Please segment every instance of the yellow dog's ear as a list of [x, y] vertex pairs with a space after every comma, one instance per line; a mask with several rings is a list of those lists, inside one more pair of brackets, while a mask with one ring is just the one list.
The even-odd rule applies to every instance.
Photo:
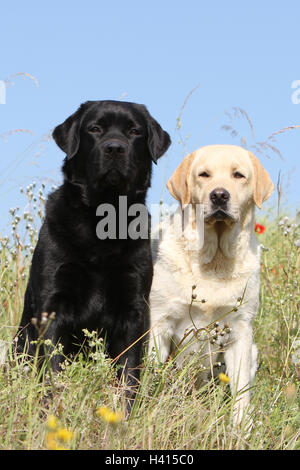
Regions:
[[180, 201], [182, 209], [188, 204], [190, 203], [190, 196], [189, 179], [191, 168], [191, 166], [196, 155], [196, 152], [193, 152], [185, 157], [184, 159], [174, 172], [170, 178], [167, 183], [167, 187], [171, 195], [176, 199]]
[[268, 173], [264, 168], [258, 159], [250, 152], [248, 152], [254, 169], [254, 201], [258, 208], [261, 208], [263, 202], [269, 198], [272, 193], [274, 189], [274, 185]]

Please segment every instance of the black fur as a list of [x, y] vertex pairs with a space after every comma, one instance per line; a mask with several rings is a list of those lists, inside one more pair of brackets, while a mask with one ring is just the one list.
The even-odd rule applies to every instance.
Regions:
[[[37, 329], [32, 323], [32, 317], [39, 326], [42, 312], [55, 312], [55, 317], [45, 334], [55, 345], [58, 341], [64, 346], [64, 354], [76, 353], [83, 338], [82, 329], [96, 330], [106, 339], [107, 351], [112, 358], [117, 356], [149, 329], [148, 316], [148, 301], [152, 278], [152, 263], [149, 239], [112, 239], [100, 240], [96, 234], [96, 226], [100, 219], [96, 215], [96, 208], [102, 203], [114, 204], [118, 215], [118, 199], [120, 195], [127, 195], [129, 205], [135, 203], [144, 204], [147, 190], [150, 185], [152, 161], [156, 162], [170, 145], [170, 137], [151, 116], [143, 105], [113, 101], [90, 101], [85, 103], [62, 124], [56, 127], [53, 133], [54, 140], [66, 154], [63, 166], [64, 183], [49, 196], [46, 206], [46, 215], [33, 256], [29, 281], [25, 296], [24, 308], [18, 335], [17, 350], [21, 353], [24, 349], [32, 356], [35, 352], [35, 344], [29, 343], [37, 338]], [[138, 342], [119, 358], [119, 362], [124, 368], [129, 384], [136, 384], [139, 376], [137, 368], [141, 362], [142, 340]], [[55, 355], [51, 362], [52, 369], [58, 370], [62, 357]]]

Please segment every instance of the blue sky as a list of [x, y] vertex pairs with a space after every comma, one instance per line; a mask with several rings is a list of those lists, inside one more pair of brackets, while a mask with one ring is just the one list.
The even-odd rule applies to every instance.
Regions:
[[[18, 188], [37, 180], [61, 181], [60, 170], [63, 154], [46, 136], [84, 101], [96, 99], [123, 99], [145, 104], [151, 113], [171, 135], [173, 143], [168, 152], [154, 168], [152, 186], [148, 196], [148, 204], [159, 202], [166, 181], [185, 154], [203, 145], [218, 143], [239, 144], [244, 137], [249, 148], [257, 142], [269, 142], [279, 150], [284, 160], [275, 152], [268, 151], [264, 154], [257, 154], [269, 172], [275, 183], [281, 170], [286, 204], [294, 211], [300, 207], [300, 171], [299, 158], [300, 128], [278, 134], [275, 141], [267, 140], [271, 134], [283, 128], [300, 124], [300, 104], [292, 103], [292, 82], [300, 80], [299, 59], [299, 1], [272, 2], [264, 1], [241, 2], [237, 0], [206, 2], [199, 0], [165, 0], [139, 1], [65, 0], [46, 2], [16, 0], [12, 3], [7, 2], [1, 6], [0, 55], [0, 81], [21, 71], [36, 78], [39, 86], [30, 77], [16, 76], [6, 88], [6, 104], [0, 104], [0, 135], [15, 129], [29, 129], [32, 133], [16, 133], [0, 139], [0, 231], [5, 230], [8, 208], [25, 205]], [[190, 97], [181, 116], [182, 126], [180, 131], [185, 143], [179, 144], [179, 135], [176, 131], [176, 121], [187, 94], [199, 85]], [[253, 123], [254, 135], [241, 111], [234, 117], [233, 107], [244, 110]], [[239, 132], [235, 137], [221, 127], [230, 124], [228, 112], [232, 117], [232, 126]], [[165, 190], [164, 200], [171, 203], [171, 198]], [[276, 195], [270, 203], [276, 205]]]

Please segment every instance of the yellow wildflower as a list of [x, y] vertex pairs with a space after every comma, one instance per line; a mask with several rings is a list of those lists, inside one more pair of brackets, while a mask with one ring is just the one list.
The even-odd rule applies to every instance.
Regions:
[[74, 437], [74, 433], [65, 428], [60, 427], [58, 419], [54, 415], [50, 415], [48, 418], [46, 425], [47, 425], [47, 430], [45, 438], [47, 448], [50, 450], [68, 450], [67, 448], [63, 447], [62, 443], [68, 442]]
[[224, 373], [220, 373], [218, 377], [219, 377], [219, 380], [223, 383], [228, 384], [230, 382], [230, 378]]
[[55, 432], [48, 432], [46, 435], [46, 445], [49, 450], [57, 450], [57, 443], [55, 438], [56, 434]]
[[115, 412], [109, 409], [108, 407], [102, 406], [96, 410], [96, 414], [103, 419], [103, 421], [114, 424], [120, 422], [123, 418], [122, 414], [118, 412]]
[[47, 428], [52, 431], [56, 431], [58, 428], [59, 424], [58, 420], [55, 415], [51, 415], [48, 417], [47, 424]]
[[56, 433], [56, 438], [64, 442], [69, 442], [73, 437], [73, 432], [67, 429], [63, 428], [59, 429], [58, 429]]

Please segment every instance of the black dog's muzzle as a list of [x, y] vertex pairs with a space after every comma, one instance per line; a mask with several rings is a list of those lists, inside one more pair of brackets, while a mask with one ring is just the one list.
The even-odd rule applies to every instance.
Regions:
[[107, 157], [113, 157], [124, 156], [129, 153], [128, 152], [128, 144], [118, 139], [110, 139], [102, 144], [103, 154]]

